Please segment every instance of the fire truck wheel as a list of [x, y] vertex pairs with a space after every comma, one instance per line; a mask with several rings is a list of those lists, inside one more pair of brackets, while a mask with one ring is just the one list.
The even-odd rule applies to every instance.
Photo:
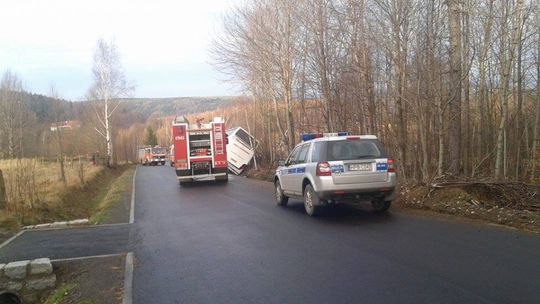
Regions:
[[189, 181], [180, 181], [179, 184], [181, 187], [184, 187], [192, 183]]
[[277, 205], [282, 206], [286, 206], [289, 198], [285, 195], [283, 193], [279, 180], [276, 180], [275, 185], [275, 194]]
[[228, 176], [223, 176], [225, 177], [216, 177], [216, 182], [221, 183], [227, 183], [228, 181]]
[[165, 161], [162, 161], [161, 164], [162, 165], [164, 166], [165, 165]]

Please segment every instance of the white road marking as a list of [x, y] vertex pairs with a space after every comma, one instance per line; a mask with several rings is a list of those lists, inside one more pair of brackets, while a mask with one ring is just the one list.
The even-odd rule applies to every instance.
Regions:
[[0, 248], [2, 248], [7, 245], [12, 241], [21, 235], [26, 231], [24, 230], [22, 230], [20, 231], [16, 234], [4, 242], [0, 245]]
[[130, 210], [130, 218], [129, 222], [130, 224], [134, 223], [134, 217], [135, 199], [135, 187], [136, 181], [137, 167], [136, 167], [133, 178], [132, 187], [131, 203]]
[[118, 253], [116, 254], [109, 254], [101, 255], [87, 256], [70, 258], [66, 258], [54, 259], [50, 261], [52, 262], [58, 262], [73, 261], [89, 259], [100, 258], [104, 258], [120, 256], [124, 254], [125, 253]]
[[62, 230], [73, 230], [78, 229], [95, 228], [106, 227], [123, 226], [127, 226], [130, 224], [126, 223], [114, 223], [110, 224], [92, 225], [80, 225], [76, 226], [56, 227], [41, 228], [22, 230], [30, 233], [35, 232], [45, 231]]
[[122, 304], [130, 304], [132, 303], [133, 281], [133, 268], [134, 270], [133, 261], [133, 252], [129, 252], [126, 256], [125, 267], [124, 282], [124, 286], [123, 291], [124, 291]]

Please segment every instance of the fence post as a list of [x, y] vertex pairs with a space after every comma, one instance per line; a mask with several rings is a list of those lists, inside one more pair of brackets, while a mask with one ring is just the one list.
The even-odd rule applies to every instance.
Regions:
[[2, 170], [0, 168], [0, 210], [4, 210], [5, 209], [7, 204], [6, 195], [6, 190], [4, 181], [3, 174]]

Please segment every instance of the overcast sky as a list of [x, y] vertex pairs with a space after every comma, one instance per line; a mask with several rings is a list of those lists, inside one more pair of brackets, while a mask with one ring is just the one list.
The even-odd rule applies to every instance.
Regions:
[[127, 78], [136, 84], [135, 97], [203, 96], [234, 95], [239, 93], [231, 84], [223, 81], [224, 76], [213, 69], [208, 49], [212, 39], [220, 29], [221, 16], [240, 0], [90, 0], [86, 1], [64, 0], [27, 0], [5, 1], [0, 2], [0, 72], [10, 69], [21, 77], [27, 90], [33, 92], [47, 94], [52, 83], [63, 97], [74, 100], [82, 100], [91, 82], [92, 56], [98, 39], [102, 37], [116, 42]]

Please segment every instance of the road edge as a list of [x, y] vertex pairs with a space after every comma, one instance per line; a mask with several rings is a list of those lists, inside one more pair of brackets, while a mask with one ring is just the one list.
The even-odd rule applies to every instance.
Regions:
[[133, 298], [132, 300], [133, 288], [133, 272], [134, 268], [133, 261], [133, 252], [128, 252], [126, 255], [125, 261], [124, 284], [123, 296], [122, 303], [125, 304], [132, 304]]
[[1, 244], [0, 245], [0, 249], [7, 245], [15, 239], [21, 235], [25, 232], [27, 231], [25, 230], [20, 230], [20, 231], [5, 241]]
[[132, 186], [131, 202], [130, 209], [130, 213], [129, 224], [133, 224], [135, 220], [134, 216], [135, 198], [135, 192], [136, 178], [138, 166], [136, 166], [133, 177]]

